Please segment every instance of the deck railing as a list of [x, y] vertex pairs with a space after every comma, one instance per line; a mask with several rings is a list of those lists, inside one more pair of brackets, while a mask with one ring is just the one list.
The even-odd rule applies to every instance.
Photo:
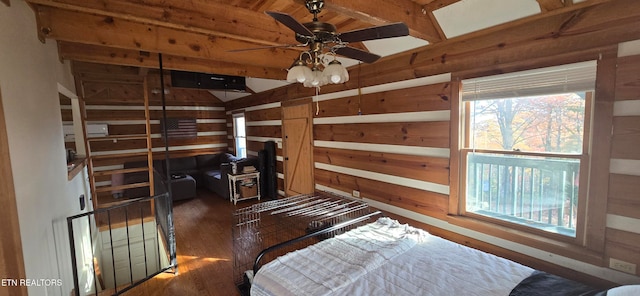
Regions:
[[467, 183], [466, 206], [467, 212], [471, 212], [570, 236], [575, 236], [575, 228], [578, 199], [579, 159], [565, 158], [549, 158], [537, 156], [513, 155], [481, 153], [467, 153]]

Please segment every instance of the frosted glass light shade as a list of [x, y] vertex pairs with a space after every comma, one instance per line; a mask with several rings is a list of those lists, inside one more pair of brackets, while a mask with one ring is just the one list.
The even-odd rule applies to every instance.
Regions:
[[294, 83], [296, 82], [303, 83], [307, 81], [312, 79], [312, 73], [311, 69], [306, 66], [302, 65], [297, 65], [289, 69], [287, 76], [287, 82]]
[[323, 72], [323, 76], [325, 77], [328, 82], [335, 84], [343, 83], [349, 80], [349, 76], [347, 70], [343, 67], [339, 61], [335, 60], [328, 64], [325, 68]]
[[304, 86], [307, 87], [319, 87], [327, 84], [327, 81], [322, 71], [318, 70], [313, 70], [311, 76], [312, 78], [304, 82]]

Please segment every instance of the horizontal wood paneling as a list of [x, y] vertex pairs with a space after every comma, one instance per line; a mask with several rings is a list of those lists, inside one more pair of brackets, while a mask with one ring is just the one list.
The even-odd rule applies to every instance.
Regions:
[[[625, 116], [623, 117], [615, 117], [613, 123], [613, 134], [611, 152], [611, 158], [628, 159], [640, 159], [640, 116]], [[640, 91], [639, 87], [638, 91]]]
[[280, 126], [247, 126], [246, 129], [246, 133], [248, 137], [253, 136], [259, 137], [276, 138], [281, 138], [282, 136], [282, 127]]
[[[461, 39], [446, 47], [437, 45], [429, 51], [401, 54], [394, 58], [363, 67], [364, 74], [357, 83], [363, 87], [454, 71], [469, 75], [481, 73], [496, 74], [520, 68], [530, 68], [548, 63], [558, 64], [607, 56], [628, 29], [621, 26], [597, 33], [588, 29], [595, 26], [587, 17], [570, 24], [568, 30], [558, 38], [548, 38], [574, 16], [558, 14], [552, 23], [525, 23], [512, 30], [507, 41], [487, 35], [469, 40]], [[584, 263], [595, 265], [587, 273], [612, 278], [627, 278], [606, 270], [608, 257], [639, 264], [638, 247], [639, 235], [611, 228], [606, 229], [606, 238], [599, 234], [596, 240], [605, 241], [605, 252], [581, 250], [573, 244], [558, 242], [551, 243], [539, 238], [527, 238], [518, 242], [505, 226], [504, 236], [494, 224], [475, 229], [462, 223], [457, 226], [472, 228], [488, 238], [468, 239], [486, 250], [494, 250], [492, 243], [501, 243], [500, 239], [509, 240], [531, 247], [536, 253], [565, 256], [571, 258], [560, 264], [568, 269]], [[449, 148], [450, 122], [375, 123], [371, 122], [344, 124], [322, 121], [314, 125], [314, 140], [326, 142], [330, 141], [353, 143], [354, 148], [363, 143], [420, 147]], [[413, 188], [368, 179], [343, 173], [315, 168], [316, 184], [349, 193], [353, 190], [359, 190], [362, 196], [447, 221], [448, 197], [444, 195]], [[438, 86], [427, 87], [345, 97], [318, 102], [320, 114], [315, 118], [342, 120], [344, 116], [357, 115], [359, 106], [363, 115], [386, 114], [424, 110], [448, 110], [440, 105], [447, 103], [439, 94]], [[611, 174], [608, 188], [601, 192], [592, 187], [590, 198], [602, 200], [595, 211], [590, 209], [592, 221], [608, 214], [639, 219], [640, 207], [638, 203], [640, 177]], [[640, 56], [619, 58], [608, 66], [617, 64], [617, 70], [609, 71], [598, 79], [597, 92], [605, 102], [595, 107], [609, 108], [614, 96], [616, 101], [640, 100]], [[606, 137], [613, 126], [611, 153], [593, 155], [596, 170], [613, 157], [618, 162], [640, 159], [639, 121], [636, 114], [626, 114], [634, 116], [613, 117], [613, 124], [598, 125], [599, 119], [594, 121], [599, 130], [604, 128]], [[375, 166], [376, 161], [369, 159], [366, 151], [354, 153], [351, 148], [340, 146], [345, 150], [319, 147], [314, 148], [315, 163], [328, 164], [370, 172], [381, 172], [394, 176], [405, 174], [404, 167], [388, 168], [386, 163]], [[284, 102], [311, 96], [313, 91], [298, 85], [292, 85], [240, 99], [227, 105], [230, 109], [248, 107], [280, 101]], [[345, 84], [323, 87], [323, 94], [355, 89], [356, 79]], [[549, 266], [548, 259], [539, 256], [528, 261], [536, 266]], [[537, 31], [536, 39], [524, 40], [519, 33]], [[523, 258], [522, 251], [516, 248], [510, 251], [510, 258]], [[602, 5], [589, 12], [590, 16], [595, 15], [595, 10], [607, 10], [608, 5]], [[610, 6], [619, 8], [631, 2], [614, 2]], [[454, 232], [442, 231], [451, 236], [460, 236], [453, 227]], [[602, 171], [606, 179], [609, 170], [607, 165]], [[603, 224], [591, 225], [603, 231]], [[425, 178], [419, 174], [415, 174], [409, 178]], [[422, 195], [432, 195], [426, 198], [415, 198]], [[597, 40], [587, 46], [587, 40]], [[615, 80], [615, 90], [611, 89]], [[599, 63], [608, 64], [611, 60]], [[415, 90], [422, 89], [424, 93]]]
[[[640, 234], [633, 233], [625, 231], [613, 229], [608, 229], [606, 236], [608, 241], [616, 244], [618, 249], [625, 249], [629, 251], [633, 252], [637, 254], [640, 253], [640, 244], [635, 243], [640, 241]], [[610, 256], [616, 258], [621, 258], [615, 256], [614, 252], [608, 252]], [[640, 261], [640, 256], [636, 256], [637, 257]]]
[[[145, 120], [144, 110], [95, 110], [87, 109], [87, 121], [106, 121], [129, 120]], [[190, 118], [205, 119], [219, 119], [224, 117], [224, 111], [196, 110], [166, 110], [167, 117]], [[158, 120], [163, 117], [162, 111], [156, 110], [150, 110], [150, 120]]]
[[640, 73], [640, 55], [633, 55], [635, 56], [630, 56], [618, 58], [616, 80], [616, 100], [640, 100], [640, 75], [637, 74]]
[[283, 174], [284, 172], [284, 163], [281, 161], [276, 161], [276, 172], [279, 173]]
[[375, 93], [362, 95], [361, 97], [355, 96], [341, 98], [328, 101], [322, 101], [317, 104], [313, 104], [313, 112], [316, 113], [318, 105], [320, 108], [317, 117], [328, 117], [357, 115], [360, 108], [362, 115], [426, 111], [449, 110], [450, 106], [449, 96], [451, 91], [449, 83], [437, 84]]
[[449, 122], [412, 122], [410, 123], [378, 123], [356, 124], [336, 124], [314, 125], [314, 140], [350, 142], [400, 145], [443, 148], [449, 147]]
[[[263, 149], [264, 149], [265, 142], [247, 140], [247, 148], [248, 150], [257, 152]], [[278, 148], [276, 144], [276, 156], [281, 156], [283, 155], [282, 150], [282, 148]], [[232, 144], [235, 145], [235, 144], [236, 143]]]
[[[636, 242], [640, 241], [640, 235], [610, 228], [611, 229], [607, 229], [606, 240], [607, 238], [606, 254], [607, 258], [612, 258], [635, 264], [637, 266], [640, 266], [640, 256], [637, 255], [640, 253], [640, 247]], [[636, 275], [640, 275], [640, 270], [636, 267]]]
[[119, 110], [115, 111], [111, 110], [86, 110], [86, 120], [90, 122], [95, 121], [105, 121], [128, 120], [145, 120], [145, 115], [143, 110]]
[[[146, 149], [147, 145], [146, 139], [137, 139], [133, 140], [121, 140], [115, 141], [111, 140], [97, 141], [90, 141], [90, 148], [93, 153], [97, 152], [112, 151], [136, 149]], [[171, 139], [169, 142], [172, 147], [176, 146], [199, 145], [224, 142], [226, 139], [226, 135], [222, 135], [220, 136], [200, 136], [194, 139]], [[164, 147], [165, 145], [164, 140], [160, 138], [153, 138], [152, 143], [153, 147]]]
[[[166, 110], [167, 117], [191, 118], [204, 119], [222, 119], [225, 115], [224, 111], [197, 110], [196, 110]], [[150, 113], [151, 120], [158, 120], [162, 118], [163, 113], [161, 111], [152, 110]]]
[[449, 159], [387, 153], [358, 151], [316, 147], [314, 150], [314, 159], [315, 161], [334, 165], [387, 174], [448, 185], [449, 180]]
[[74, 149], [72, 150], [77, 151], [76, 149], [76, 145], [75, 141], [68, 141], [70, 142], [65, 141], [65, 148], [68, 149]]
[[245, 114], [246, 121], [260, 121], [273, 120], [277, 120], [281, 119], [281, 110], [278, 106], [278, 108], [273, 108], [263, 109], [251, 111], [246, 111]]
[[446, 195], [435, 193], [394, 184], [376, 181], [319, 169], [315, 169], [315, 183], [346, 192], [350, 192], [353, 190], [358, 190], [362, 196], [423, 214], [444, 219], [446, 215], [448, 207], [448, 196]]
[[[94, 168], [95, 167], [116, 166], [120, 166], [127, 162], [131, 162], [146, 161], [148, 157], [144, 156], [124, 157], [116, 156], [112, 158], [106, 158], [96, 159], [92, 160]], [[195, 149], [176, 151], [169, 151], [170, 158], [186, 157], [204, 154], [212, 154], [217, 153], [226, 152], [226, 147], [221, 148], [215, 148]], [[153, 160], [165, 160], [165, 155], [164, 151], [160, 152], [153, 152]]]
[[61, 112], [62, 121], [69, 121], [69, 122], [73, 121], [73, 118], [72, 109], [62, 109]]
[[112, 175], [103, 175], [101, 176], [96, 176], [94, 179], [95, 182], [111, 182], [112, 178]]
[[[103, 81], [93, 80], [84, 81], [86, 122], [109, 122], [109, 135], [126, 137], [132, 135], [143, 136], [137, 139], [91, 139], [89, 145], [91, 152], [93, 169], [122, 168], [126, 162], [141, 161], [146, 162], [147, 158], [145, 154], [147, 147], [143, 86], [132, 78], [123, 81], [116, 75], [110, 75], [97, 69], [99, 74], [94, 73], [79, 76], [99, 78]], [[168, 92], [165, 96], [168, 107], [166, 111], [167, 117], [194, 118], [199, 120], [197, 127], [199, 133], [216, 132], [221, 134], [211, 135], [203, 134], [191, 139], [169, 139], [169, 157], [173, 158], [223, 152], [227, 150], [227, 139], [225, 119], [226, 115], [222, 103], [207, 91], [201, 90], [167, 88]], [[158, 90], [159, 82], [152, 79], [149, 85], [150, 119], [155, 122], [150, 125], [151, 144], [155, 151], [165, 147], [164, 139], [156, 136], [161, 133], [161, 126], [157, 123], [163, 116], [160, 94], [153, 94], [150, 90]], [[99, 192], [97, 196], [98, 203], [114, 201], [109, 192]], [[93, 180], [99, 184], [109, 184], [112, 176], [99, 176]], [[166, 153], [159, 151], [153, 153], [153, 159], [164, 159]], [[223, 120], [219, 123], [211, 123], [210, 120]], [[117, 124], [119, 121], [133, 121], [123, 124]], [[143, 152], [130, 155], [130, 151]], [[217, 147], [201, 148], [213, 145]]]
[[[608, 202], [606, 211], [607, 215], [622, 219], [631, 218], [640, 219], [640, 176], [612, 173], [609, 177]], [[640, 116], [614, 116], [611, 143], [611, 155], [607, 158], [618, 160], [611, 163], [611, 171], [620, 172], [618, 165], [633, 160], [640, 160]], [[640, 98], [640, 55], [621, 57], [617, 59], [615, 98], [616, 104], [637, 102]], [[605, 247], [606, 257], [620, 260], [640, 266], [640, 244], [640, 234], [617, 229], [621, 226], [611, 221], [606, 230], [606, 242]], [[633, 225], [633, 222], [624, 222], [626, 229], [637, 229], [640, 225]], [[625, 173], [633, 173], [632, 170], [621, 170]], [[621, 115], [621, 112], [614, 110], [614, 115]], [[636, 275], [640, 275], [640, 269], [636, 268]]]
[[[109, 135], [124, 135], [141, 134], [145, 134], [146, 130], [145, 125], [141, 124], [109, 124], [108, 127]], [[226, 123], [198, 123], [197, 130], [200, 132], [223, 131], [226, 132]], [[151, 134], [161, 134], [162, 132], [160, 124], [151, 124]]]
[[635, 176], [615, 174], [610, 174], [609, 188], [608, 211], [609, 214], [614, 214], [633, 218], [640, 219], [640, 195], [637, 193], [640, 192], [640, 176]]

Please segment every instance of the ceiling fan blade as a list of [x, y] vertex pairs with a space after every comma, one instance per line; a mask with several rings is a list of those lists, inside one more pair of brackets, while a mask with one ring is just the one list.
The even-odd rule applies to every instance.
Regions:
[[233, 50], [229, 50], [226, 52], [243, 52], [247, 51], [260, 50], [276, 48], [284, 48], [301, 47], [305, 47], [308, 45], [304, 44], [290, 44], [288, 45], [283, 45], [267, 46], [251, 48], [237, 49]]
[[314, 36], [313, 32], [312, 32], [307, 28], [296, 20], [291, 16], [284, 13], [269, 11], [264, 12], [295, 32], [301, 35], [306, 36]]
[[405, 36], [409, 35], [409, 30], [405, 23], [396, 23], [362, 29], [345, 32], [339, 35], [340, 40], [346, 42], [357, 42], [371, 40], [388, 38], [395, 37]]
[[348, 47], [341, 47], [334, 50], [335, 53], [346, 57], [362, 61], [366, 63], [372, 63], [376, 61], [380, 58], [380, 56], [375, 54], [364, 51], [351, 47], [346, 46]]

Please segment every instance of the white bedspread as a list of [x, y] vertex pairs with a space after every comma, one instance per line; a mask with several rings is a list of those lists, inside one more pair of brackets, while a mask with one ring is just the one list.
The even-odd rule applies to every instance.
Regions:
[[511, 261], [482, 252], [433, 236], [422, 230], [401, 224], [388, 218], [380, 218], [377, 222], [371, 223], [330, 239], [318, 243], [307, 248], [284, 255], [262, 267], [254, 278], [250, 295], [386, 295], [506, 295], [522, 280], [532, 273], [532, 269]]

